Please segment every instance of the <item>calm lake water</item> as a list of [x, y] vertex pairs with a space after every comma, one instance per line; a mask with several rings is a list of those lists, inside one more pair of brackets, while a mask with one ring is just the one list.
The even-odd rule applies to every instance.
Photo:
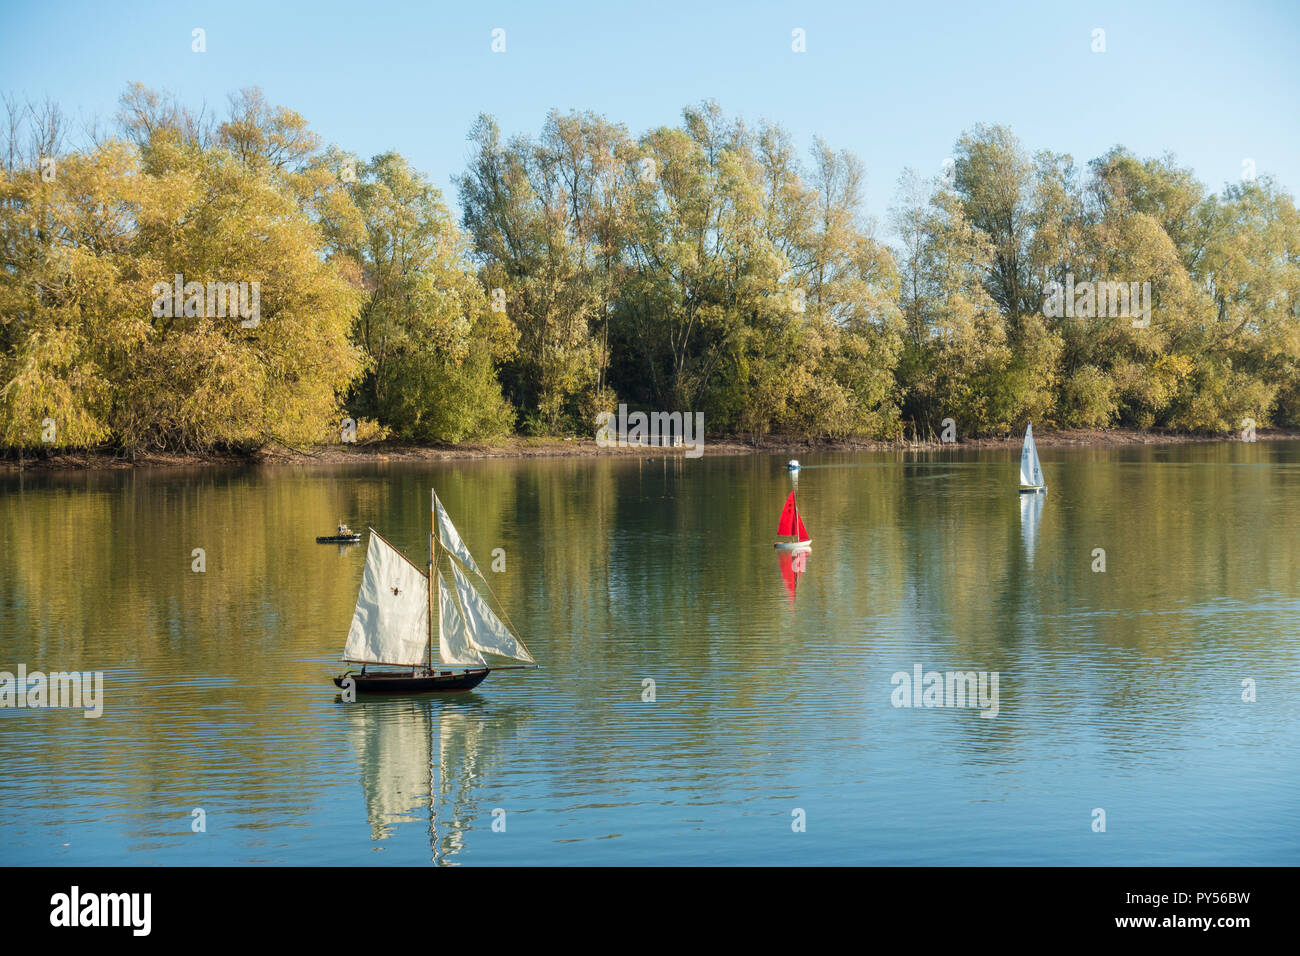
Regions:
[[[105, 705], [98, 720], [73, 710], [0, 709], [0, 864], [1300, 864], [1300, 442], [1040, 450], [1050, 493], [1032, 501], [1017, 495], [1018, 450], [807, 456], [796, 488], [814, 546], [799, 576], [772, 549], [780, 507], [793, 484], [781, 457], [462, 461], [436, 464], [28, 475], [0, 479], [0, 669], [104, 671]], [[473, 693], [341, 702], [333, 685], [364, 562], [365, 548], [315, 545], [339, 521], [374, 527], [423, 565], [432, 485], [485, 571], [500, 547], [507, 567], [488, 578], [543, 669], [494, 673]], [[997, 708], [896, 706], [894, 674], [921, 671], [998, 672]], [[192, 571], [192, 549], [206, 550], [206, 572]], [[200, 808], [207, 832], [191, 829]]]

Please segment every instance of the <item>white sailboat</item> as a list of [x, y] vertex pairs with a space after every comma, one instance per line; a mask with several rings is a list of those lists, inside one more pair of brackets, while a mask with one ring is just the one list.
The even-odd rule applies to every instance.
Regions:
[[1027, 428], [1023, 445], [1020, 464], [1020, 485], [1019, 490], [1021, 494], [1044, 492], [1045, 494], [1046, 489], [1032, 433], [1032, 422]]
[[[421, 569], [371, 528], [366, 564], [342, 660], [363, 665], [360, 673], [346, 672], [333, 680], [342, 689], [349, 680], [357, 692], [418, 693], [439, 690], [468, 690], [478, 685], [492, 670], [484, 654], [537, 665], [518, 634], [498, 617], [475, 588], [471, 573], [492, 591], [434, 492], [432, 498], [428, 569]], [[403, 670], [369, 671], [371, 664]], [[441, 568], [444, 563], [450, 568], [450, 576]]]

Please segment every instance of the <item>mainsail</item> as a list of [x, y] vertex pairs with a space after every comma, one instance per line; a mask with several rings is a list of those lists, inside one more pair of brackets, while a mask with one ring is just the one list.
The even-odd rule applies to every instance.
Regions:
[[792, 491], [786, 501], [779, 522], [777, 535], [782, 536], [796, 536], [800, 542], [810, 541], [810, 537], [798, 512], [794, 491]]
[[1040, 467], [1032, 432], [1032, 422], [1027, 428], [1022, 451], [1020, 469], [1020, 483], [1022, 487], [1039, 487], [1043, 484]]
[[428, 661], [429, 597], [426, 575], [372, 530], [362, 582], [342, 658], [350, 662], [404, 665], [422, 665]]
[[796, 534], [795, 522], [796, 518], [795, 492], [792, 491], [787, 498], [780, 517], [777, 534], [781, 536], [786, 536]]

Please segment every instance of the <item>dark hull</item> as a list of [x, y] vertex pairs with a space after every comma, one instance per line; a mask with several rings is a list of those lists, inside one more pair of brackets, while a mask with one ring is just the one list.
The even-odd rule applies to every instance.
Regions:
[[342, 544], [349, 543], [359, 543], [361, 539], [360, 533], [353, 535], [318, 536], [315, 541], [322, 544], [333, 543], [338, 543]]
[[344, 680], [349, 677], [355, 682], [355, 688], [358, 693], [382, 693], [415, 694], [442, 691], [461, 691], [473, 689], [489, 675], [490, 668], [463, 672], [437, 672], [433, 674], [420, 674], [413, 676], [409, 673], [399, 672], [350, 673], [333, 678], [335, 685], [342, 688]]

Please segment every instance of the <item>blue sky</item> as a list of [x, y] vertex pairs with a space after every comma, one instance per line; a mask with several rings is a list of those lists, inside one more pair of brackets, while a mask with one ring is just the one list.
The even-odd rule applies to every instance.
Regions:
[[[904, 166], [935, 174], [961, 132], [978, 122], [1009, 124], [1027, 148], [1070, 152], [1080, 164], [1120, 142], [1143, 156], [1172, 152], [1214, 191], [1240, 176], [1245, 157], [1294, 194], [1300, 192], [1300, 4], [1293, 0], [1204, 3], [668, 3], [568, 2], [528, 3], [238, 2], [40, 3], [0, 0], [0, 91], [58, 100], [73, 116], [111, 116], [121, 91], [133, 80], [224, 109], [227, 92], [256, 83], [270, 99], [303, 113], [325, 139], [364, 156], [395, 148], [425, 171], [456, 205], [450, 177], [466, 164], [466, 132], [479, 111], [495, 114], [507, 132], [537, 131], [550, 107], [592, 109], [624, 123], [633, 134], [678, 120], [683, 106], [713, 97], [732, 115], [782, 122], [805, 149], [816, 135], [857, 153], [867, 165], [867, 212], [883, 221]], [[206, 29], [207, 52], [191, 52], [192, 28]], [[491, 30], [506, 29], [506, 53], [491, 53]], [[807, 53], [791, 52], [791, 30], [806, 30]], [[1106, 52], [1091, 52], [1093, 29], [1105, 29]]]

